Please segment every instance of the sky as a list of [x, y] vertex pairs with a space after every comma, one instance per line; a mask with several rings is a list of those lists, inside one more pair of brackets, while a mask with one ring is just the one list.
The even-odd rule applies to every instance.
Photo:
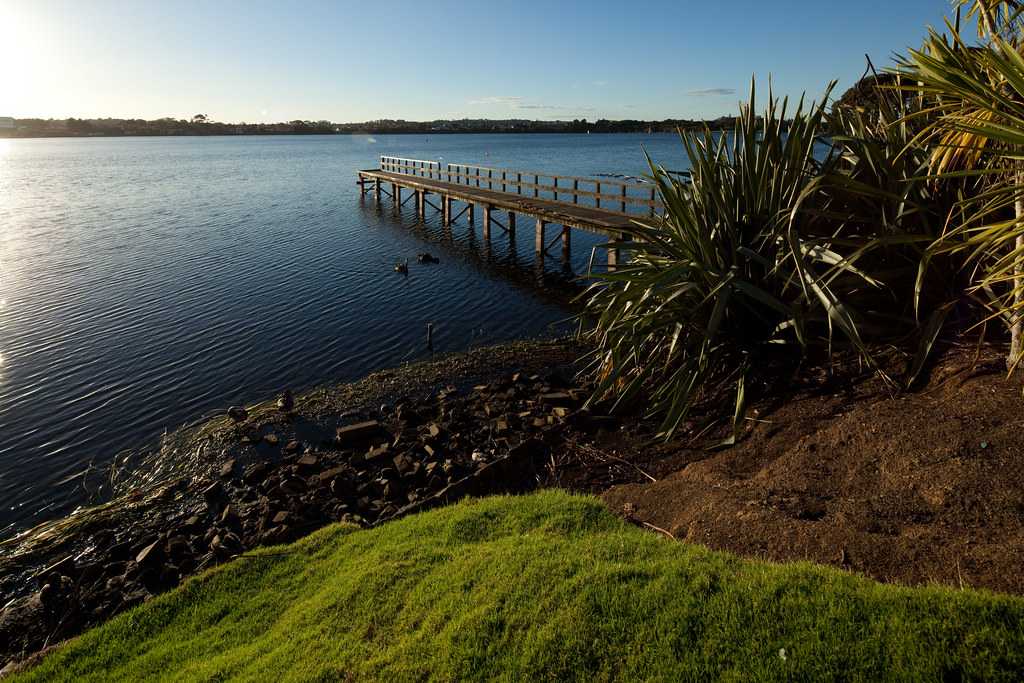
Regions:
[[0, 116], [58, 118], [187, 118], [201, 112], [218, 121], [255, 123], [300, 119], [350, 122], [382, 119], [430, 120], [439, 118], [616, 119], [710, 118], [735, 113], [738, 101], [747, 97], [752, 75], [764, 86], [771, 75], [778, 95], [819, 97], [830, 80], [839, 80], [838, 95], [864, 72], [866, 53], [880, 67], [891, 62], [892, 55], [920, 44], [928, 25], [940, 26], [950, 10], [949, 0], [696, 0], [478, 1], [462, 0], [210, 1], [0, 0]]

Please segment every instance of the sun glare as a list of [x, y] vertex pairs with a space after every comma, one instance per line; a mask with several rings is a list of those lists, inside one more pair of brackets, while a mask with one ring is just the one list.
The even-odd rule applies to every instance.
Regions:
[[39, 106], [37, 95], [42, 94], [43, 81], [50, 64], [44, 42], [44, 36], [22, 15], [10, 9], [5, 9], [0, 14], [0, 64], [4, 65], [0, 72], [0, 116], [19, 114], [26, 117], [28, 109]]

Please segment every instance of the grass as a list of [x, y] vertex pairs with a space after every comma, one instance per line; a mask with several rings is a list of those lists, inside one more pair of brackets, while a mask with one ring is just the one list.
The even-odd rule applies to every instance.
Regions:
[[625, 524], [592, 498], [551, 491], [526, 496], [482, 499], [412, 517], [369, 531], [333, 525], [293, 545], [268, 549], [211, 571], [69, 643], [16, 681], [177, 679], [182, 680], [606, 680], [987, 679], [1012, 679], [1024, 669], [1024, 599], [977, 591], [885, 585], [839, 571], [804, 563], [780, 565], [742, 559], [666, 539]]

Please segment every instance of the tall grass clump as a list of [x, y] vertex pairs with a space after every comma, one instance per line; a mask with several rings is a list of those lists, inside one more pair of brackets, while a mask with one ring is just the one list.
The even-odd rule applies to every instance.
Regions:
[[764, 381], [778, 368], [799, 360], [810, 350], [843, 343], [871, 361], [859, 330], [859, 315], [846, 303], [849, 297], [882, 284], [856, 266], [865, 245], [844, 239], [825, 210], [821, 178], [833, 170], [839, 158], [821, 140], [830, 85], [821, 103], [799, 103], [790, 115], [787, 100], [778, 101], [770, 94], [762, 116], [757, 116], [755, 90], [752, 84], [749, 103], [743, 105], [732, 134], [681, 132], [682, 143], [691, 161], [690, 183], [680, 181], [662, 167], [651, 163], [652, 178], [665, 204], [664, 216], [636, 223], [623, 247], [630, 253], [630, 263], [597, 277], [586, 293], [585, 315], [593, 322], [586, 333], [596, 346], [594, 367], [598, 381], [594, 400], [611, 399], [617, 409], [631, 405], [642, 391], [651, 414], [660, 416], [663, 436], [671, 436], [699, 401], [734, 400], [736, 420], [741, 414], [750, 379]]

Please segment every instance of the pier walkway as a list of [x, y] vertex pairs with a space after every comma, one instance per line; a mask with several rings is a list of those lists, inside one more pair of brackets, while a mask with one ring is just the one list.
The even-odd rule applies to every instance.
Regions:
[[[358, 171], [358, 181], [363, 195], [372, 192], [377, 202], [381, 202], [382, 195], [389, 195], [397, 207], [413, 199], [418, 216], [424, 217], [428, 206], [441, 214], [442, 224], [448, 227], [465, 214], [469, 223], [474, 223], [476, 208], [481, 210], [483, 240], [490, 241], [492, 226], [514, 235], [519, 214], [534, 219], [536, 255], [542, 259], [560, 240], [563, 260], [568, 260], [571, 248], [571, 229], [577, 229], [608, 236], [612, 240], [620, 240], [635, 219], [653, 216], [663, 208], [656, 196], [653, 184], [601, 178], [555, 175], [468, 165], [382, 156], [380, 168]], [[608, 267], [615, 268], [620, 257], [617, 249], [608, 248]], [[551, 241], [547, 241], [548, 225], [562, 226]], [[504, 212], [508, 219], [503, 224], [495, 216]], [[431, 194], [439, 199], [439, 205], [427, 199]], [[402, 190], [412, 191], [406, 199], [402, 199]], [[456, 202], [465, 205], [456, 213]]]

